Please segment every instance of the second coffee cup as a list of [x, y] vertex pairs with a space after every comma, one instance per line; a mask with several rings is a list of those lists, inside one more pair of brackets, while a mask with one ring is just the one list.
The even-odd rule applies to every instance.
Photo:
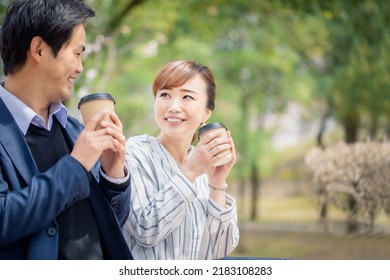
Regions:
[[[214, 123], [207, 124], [200, 127], [198, 131], [198, 138], [201, 139], [206, 135], [213, 130], [218, 129], [223, 130], [227, 138], [227, 129], [225, 125], [223, 123], [219, 122], [212, 122]], [[223, 156], [219, 161], [214, 164], [214, 166], [218, 166], [223, 165], [232, 160], [232, 158], [230, 150], [226, 150], [228, 151], [223, 151]]]
[[[95, 115], [99, 113], [104, 109], [108, 109], [110, 112], [114, 112], [115, 104], [115, 99], [108, 93], [92, 93], [81, 98], [79, 102], [78, 107], [81, 113], [83, 120], [84, 124], [88, 123], [91, 118]], [[111, 121], [110, 115], [104, 120]]]

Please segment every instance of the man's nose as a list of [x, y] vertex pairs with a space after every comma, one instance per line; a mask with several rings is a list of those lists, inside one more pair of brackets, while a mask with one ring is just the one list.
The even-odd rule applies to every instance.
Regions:
[[81, 59], [78, 61], [77, 69], [76, 67], [76, 72], [79, 74], [83, 72], [83, 63]]

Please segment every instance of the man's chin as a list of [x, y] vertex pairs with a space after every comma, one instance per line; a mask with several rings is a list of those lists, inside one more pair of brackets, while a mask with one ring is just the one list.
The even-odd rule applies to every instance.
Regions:
[[68, 92], [64, 92], [61, 96], [61, 101], [59, 102], [65, 102], [71, 97], [71, 93], [70, 91]]

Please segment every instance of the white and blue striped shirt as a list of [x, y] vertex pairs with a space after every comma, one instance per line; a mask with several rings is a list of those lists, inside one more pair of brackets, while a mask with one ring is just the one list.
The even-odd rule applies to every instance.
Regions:
[[209, 198], [208, 180], [207, 175], [199, 176], [193, 184], [181, 173], [179, 165], [154, 136], [142, 135], [129, 138], [126, 143], [126, 160], [130, 170], [131, 182], [131, 212], [123, 230], [130, 249], [135, 259], [158, 260], [216, 259], [228, 255], [237, 246], [239, 238], [235, 200], [231, 195], [226, 194], [226, 209], [220, 206]]

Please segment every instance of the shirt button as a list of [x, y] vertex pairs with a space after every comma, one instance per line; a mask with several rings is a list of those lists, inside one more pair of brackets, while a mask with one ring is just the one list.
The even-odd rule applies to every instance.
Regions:
[[56, 228], [52, 227], [50, 227], [47, 231], [48, 235], [50, 236], [54, 236], [57, 232]]

